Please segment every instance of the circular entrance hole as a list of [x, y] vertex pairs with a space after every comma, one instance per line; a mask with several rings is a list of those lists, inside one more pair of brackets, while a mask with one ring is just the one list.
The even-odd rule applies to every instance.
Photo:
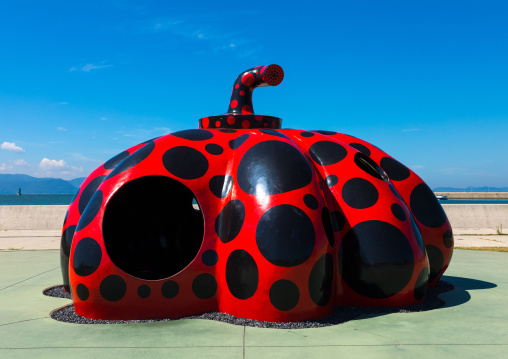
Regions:
[[201, 211], [195, 209], [197, 201], [191, 190], [176, 180], [161, 176], [146, 176], [127, 183], [118, 190], [109, 201], [106, 208], [103, 221], [103, 234], [106, 250], [113, 263], [121, 269], [131, 275], [142, 279], [155, 280], [169, 277], [181, 271], [195, 258], [202, 244], [204, 231], [204, 221]]

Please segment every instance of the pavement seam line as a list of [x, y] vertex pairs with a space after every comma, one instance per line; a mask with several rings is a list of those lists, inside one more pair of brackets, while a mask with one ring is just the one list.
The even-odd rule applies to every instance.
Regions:
[[243, 359], [245, 359], [245, 350], [246, 334], [246, 327], [244, 324], [243, 337]]
[[[115, 349], [113, 350], [122, 349], [184, 349], [207, 348], [239, 348], [242, 346], [236, 345], [228, 346], [224, 345], [222, 346], [164, 346], [128, 347], [85, 346], [77, 347], [73, 346], [65, 347], [56, 346], [40, 347], [34, 347], [0, 348], [0, 350], [16, 350], [51, 349]], [[253, 345], [252, 348], [309, 348], [332, 347], [386, 347], [399, 346], [395, 344], [327, 344], [321, 345], [307, 345], [309, 346], [295, 345], [277, 346], [275, 345], [271, 346]], [[427, 343], [423, 344], [413, 343], [403, 344], [405, 346], [502, 346], [506, 347], [508, 344], [481, 343], [475, 344], [453, 343]]]
[[49, 272], [59, 268], [61, 267], [59, 266], [56, 267], [49, 270], [38, 274], [34, 276], [30, 277], [18, 282], [5, 287], [0, 289], [0, 291], [4, 291], [3, 290], [11, 287], [23, 282]]
[[47, 319], [51, 317], [47, 316], [46, 317], [36, 318], [23, 320], [15, 322], [0, 324], [0, 328], [1, 326], [5, 326], [20, 323], [31, 321], [33, 321], [43, 319]]
[[351, 329], [355, 331], [357, 331], [367, 333], [376, 336], [391, 340], [397, 345], [402, 345], [400, 342], [393, 338], [381, 335], [367, 331], [351, 327], [347, 325], [344, 325], [344, 327]]

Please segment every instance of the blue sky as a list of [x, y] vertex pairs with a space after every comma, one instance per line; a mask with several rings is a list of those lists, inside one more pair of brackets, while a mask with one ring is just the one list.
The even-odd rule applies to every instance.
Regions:
[[24, 173], [39, 177], [60, 177], [66, 179], [86, 176], [107, 159], [133, 145], [162, 134], [197, 127], [198, 118], [226, 112], [232, 84], [239, 73], [251, 67], [275, 63], [284, 67], [285, 79], [278, 87], [257, 89], [253, 95], [256, 113], [283, 117], [283, 127], [333, 130], [356, 136], [374, 144], [414, 170], [433, 188], [440, 186], [508, 186], [508, 3], [504, 1], [331, 1], [296, 2], [126, 1], [114, 1], [14, 1], [2, 3], [0, 14], [0, 173]]

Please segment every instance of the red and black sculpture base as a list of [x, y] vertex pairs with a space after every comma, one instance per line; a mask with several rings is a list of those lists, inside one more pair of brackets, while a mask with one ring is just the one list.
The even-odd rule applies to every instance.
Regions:
[[335, 132], [281, 129], [281, 119], [269, 116], [254, 115], [251, 97], [255, 87], [280, 84], [283, 70], [275, 64], [251, 69], [239, 75], [235, 83], [229, 109], [225, 115], [205, 117], [199, 120], [200, 129], [180, 131], [139, 144], [117, 155], [98, 168], [85, 180], [69, 208], [62, 233], [61, 264], [65, 288], [71, 291], [76, 313], [91, 319], [139, 319], [176, 318], [214, 311], [257, 320], [282, 322], [306, 320], [330, 315], [336, 305], [403, 306], [422, 302], [428, 286], [434, 286], [449, 265], [453, 249], [453, 235], [445, 213], [429, 187], [412, 171], [373, 145], [355, 137]]

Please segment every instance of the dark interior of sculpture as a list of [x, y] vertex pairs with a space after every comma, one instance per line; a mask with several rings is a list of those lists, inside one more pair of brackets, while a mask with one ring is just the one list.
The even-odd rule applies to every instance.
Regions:
[[103, 229], [104, 241], [108, 254], [115, 265], [126, 272], [138, 278], [153, 280], [170, 277], [185, 268], [197, 255], [203, 239], [203, 218], [201, 211], [194, 209], [193, 204], [196, 200], [192, 191], [177, 181], [170, 178], [159, 176], [146, 176], [128, 183], [117, 191], [107, 205], [103, 222]]

